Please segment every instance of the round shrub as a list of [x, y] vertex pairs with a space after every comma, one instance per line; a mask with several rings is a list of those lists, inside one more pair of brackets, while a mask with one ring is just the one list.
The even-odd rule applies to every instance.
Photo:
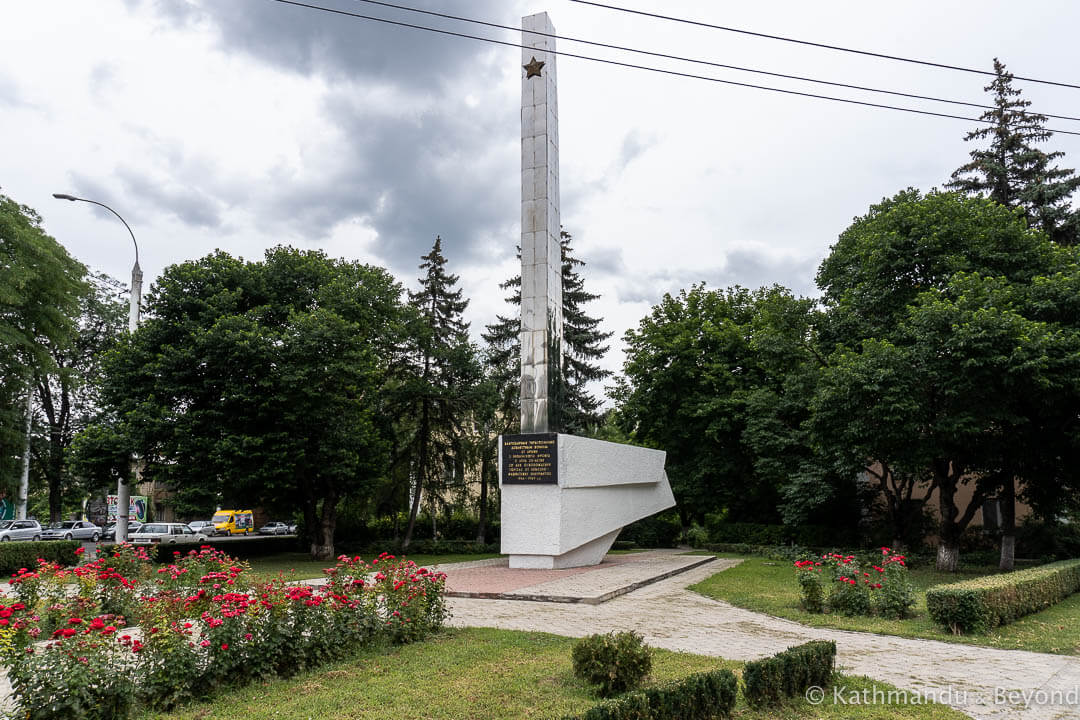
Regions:
[[600, 697], [609, 697], [637, 688], [651, 670], [651, 649], [644, 644], [642, 636], [632, 631], [618, 633], [596, 634], [587, 637], [576, 643], [572, 650], [574, 674], [597, 688]]

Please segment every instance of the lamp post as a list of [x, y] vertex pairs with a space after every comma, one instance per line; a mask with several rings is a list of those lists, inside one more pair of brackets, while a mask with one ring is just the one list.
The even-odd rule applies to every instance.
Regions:
[[[61, 193], [54, 193], [52, 197], [63, 200], [85, 202], [99, 206], [108, 210], [121, 221], [130, 234], [135, 250], [135, 260], [132, 270], [128, 328], [130, 333], [134, 333], [139, 324], [142, 280], [142, 273], [139, 263], [138, 246], [133, 232], [127, 222], [115, 210], [101, 202]], [[122, 478], [118, 481], [117, 498], [117, 522], [115, 539], [118, 544], [128, 541], [129, 510], [130, 500], [130, 485]], [[137, 481], [138, 475], [137, 459], [133, 458], [133, 471]]]

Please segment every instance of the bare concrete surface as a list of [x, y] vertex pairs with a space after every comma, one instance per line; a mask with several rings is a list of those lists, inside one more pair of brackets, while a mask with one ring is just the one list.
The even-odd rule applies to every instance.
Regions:
[[[836, 640], [839, 666], [845, 674], [866, 676], [947, 704], [979, 720], [1052, 720], [1080, 717], [1080, 658], [816, 628], [738, 608], [705, 597], [686, 589], [716, 572], [734, 566], [739, 560], [719, 560], [646, 586], [599, 604], [566, 604], [517, 600], [450, 598], [451, 625], [548, 632], [574, 637], [612, 630], [636, 630], [652, 646], [743, 661], [764, 657], [812, 639]], [[860, 701], [865, 704], [891, 702], [887, 695], [855, 697], [838, 687], [826, 689], [823, 703]], [[598, 574], [582, 573], [565, 579], [561, 593], [574, 581], [582, 586], [573, 590], [581, 595], [595, 591], [587, 585], [600, 579]], [[452, 579], [456, 571], [450, 564], [441, 568]]]
[[715, 560], [711, 557], [682, 555], [659, 551], [640, 553], [609, 555], [598, 565], [565, 569], [542, 570], [509, 568], [506, 558], [477, 563], [444, 565], [437, 568], [447, 573], [446, 594], [450, 597], [597, 604]]

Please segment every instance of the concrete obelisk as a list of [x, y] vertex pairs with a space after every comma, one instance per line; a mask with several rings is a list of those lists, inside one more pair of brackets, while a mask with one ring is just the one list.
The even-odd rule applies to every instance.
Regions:
[[521, 243], [521, 433], [526, 434], [558, 431], [556, 424], [561, 364], [562, 308], [557, 85], [554, 29], [546, 12], [523, 17], [521, 137], [522, 166]]
[[664, 469], [665, 452], [573, 436], [559, 432], [563, 327], [562, 309], [558, 129], [554, 30], [546, 12], [522, 18], [522, 82], [521, 251], [521, 435], [502, 435], [498, 451], [501, 494], [501, 547], [512, 569], [555, 569], [600, 564], [624, 525], [675, 505]]

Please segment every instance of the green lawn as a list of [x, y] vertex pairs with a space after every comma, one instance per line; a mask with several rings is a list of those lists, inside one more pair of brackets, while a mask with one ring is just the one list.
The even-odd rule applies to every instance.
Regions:
[[[254, 558], [249, 561], [253, 571], [262, 577], [274, 577], [283, 572], [288, 578], [297, 580], [324, 577], [323, 569], [335, 566], [335, 561], [312, 561], [308, 553], [292, 552], [277, 554], [259, 558]], [[402, 555], [422, 566], [430, 566], [436, 564], [469, 561], [499, 557], [498, 554], [468, 554], [430, 555], [418, 554], [416, 555]]]
[[[403, 720], [435, 720], [555, 718], [585, 710], [597, 701], [589, 689], [571, 673], [570, 650], [575, 640], [547, 634], [473, 628], [447, 630], [428, 641], [409, 646], [368, 650], [349, 660], [292, 678], [231, 690], [166, 715], [144, 714], [140, 720], [234, 720], [238, 718]], [[842, 718], [877, 719], [960, 720], [966, 716], [941, 705], [845, 706], [831, 704], [831, 694], [825, 703], [816, 707], [801, 699], [768, 711], [750, 711], [740, 699], [735, 717], [744, 720]], [[723, 666], [738, 672], [742, 664], [702, 656], [656, 650], [651, 682], [675, 679], [695, 672]], [[865, 679], [842, 677], [836, 681], [850, 692], [876, 685]], [[876, 687], [886, 692], [891, 688], [879, 682]]]
[[914, 617], [906, 620], [890, 620], [874, 617], [848, 617], [807, 613], [799, 606], [799, 594], [792, 564], [785, 561], [773, 561], [762, 558], [723, 554], [719, 557], [741, 557], [744, 561], [737, 566], [718, 573], [690, 588], [698, 593], [744, 608], [797, 621], [807, 625], [965, 643], [1003, 648], [1072, 655], [1080, 655], [1080, 592], [1047, 610], [1021, 619], [984, 635], [954, 636], [931, 622], [926, 611], [925, 590], [931, 586], [994, 573], [995, 568], [969, 568], [956, 573], [942, 573], [930, 568], [910, 570], [910, 577], [919, 590]]

